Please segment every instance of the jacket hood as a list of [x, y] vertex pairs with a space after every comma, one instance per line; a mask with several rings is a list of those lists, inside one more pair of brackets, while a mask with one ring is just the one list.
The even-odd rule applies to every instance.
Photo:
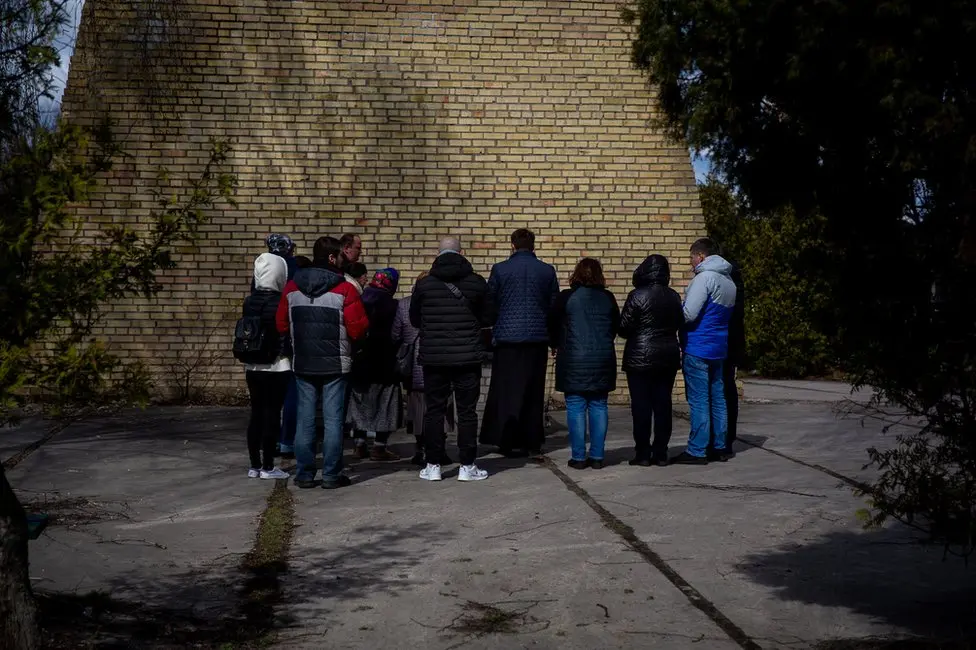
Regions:
[[287, 280], [288, 272], [288, 265], [282, 257], [272, 253], [263, 253], [255, 259], [253, 276], [255, 289], [275, 291], [280, 293], [283, 289]]
[[654, 254], [647, 257], [639, 266], [635, 271], [633, 275], [633, 285], [637, 288], [648, 286], [656, 284], [668, 285], [670, 280], [670, 273], [669, 262], [665, 256]]
[[445, 253], [438, 256], [433, 263], [430, 274], [438, 279], [444, 281], [453, 282], [464, 278], [473, 273], [473, 268], [469, 261], [460, 254], [454, 253]]
[[704, 259], [695, 270], [696, 274], [705, 271], [710, 271], [719, 273], [726, 276], [731, 276], [733, 266], [726, 260], [718, 255], [713, 255]]
[[294, 277], [294, 281], [299, 290], [305, 295], [313, 298], [323, 295], [341, 283], [346, 281], [344, 276], [340, 273], [327, 268], [311, 267], [310, 268], [300, 269]]

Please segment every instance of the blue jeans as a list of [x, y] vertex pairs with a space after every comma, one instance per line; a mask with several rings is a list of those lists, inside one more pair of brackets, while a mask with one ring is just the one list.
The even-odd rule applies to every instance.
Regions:
[[603, 460], [605, 443], [608, 426], [608, 393], [593, 393], [579, 394], [567, 393], [565, 397], [567, 410], [567, 416], [572, 460], [583, 461], [587, 458], [585, 441], [587, 428], [587, 418], [589, 423], [590, 441], [589, 459], [598, 460]]
[[282, 453], [294, 452], [294, 443], [296, 435], [297, 425], [297, 406], [298, 402], [297, 381], [292, 375], [286, 394], [281, 419], [280, 448]]
[[685, 354], [683, 361], [683, 370], [690, 413], [691, 429], [686, 452], [691, 456], [704, 457], [710, 441], [710, 434], [714, 431], [714, 448], [718, 451], [725, 451], [728, 424], [723, 379], [723, 360], [710, 360]]
[[337, 482], [343, 467], [343, 423], [345, 418], [347, 375], [320, 377], [296, 375], [298, 399], [295, 450], [297, 465], [296, 481], [303, 480], [314, 480], [316, 472], [315, 457], [316, 408], [319, 395], [321, 395], [324, 427], [322, 483]]

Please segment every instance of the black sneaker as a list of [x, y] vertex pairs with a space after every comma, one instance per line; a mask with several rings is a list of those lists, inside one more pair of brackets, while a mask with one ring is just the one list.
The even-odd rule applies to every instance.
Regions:
[[571, 460], [567, 463], [569, 467], [574, 469], [581, 470], [585, 469], [589, 466], [586, 460], [581, 461], [577, 460]]
[[652, 465], [652, 461], [650, 459], [642, 458], [634, 458], [629, 461], [628, 465], [633, 466], [649, 467]]
[[298, 488], [305, 489], [313, 488], [317, 486], [318, 482], [314, 480], [296, 480], [294, 483]]
[[658, 467], [667, 467], [669, 463], [667, 457], [656, 458], [652, 459], [651, 463]]
[[600, 470], [604, 468], [604, 461], [601, 459], [596, 460], [591, 458], [588, 462], [590, 467], [596, 470]]
[[349, 486], [352, 482], [348, 476], [341, 474], [337, 479], [323, 480], [321, 487], [324, 489], [336, 489]]
[[691, 455], [686, 452], [683, 452], [669, 461], [673, 464], [700, 465], [707, 465], [709, 460], [705, 457], [698, 457]]

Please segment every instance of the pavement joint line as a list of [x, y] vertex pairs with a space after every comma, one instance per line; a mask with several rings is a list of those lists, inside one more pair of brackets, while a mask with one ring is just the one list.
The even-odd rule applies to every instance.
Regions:
[[35, 451], [55, 437], [59, 433], [81, 419], [81, 417], [74, 418], [66, 418], [62, 420], [58, 420], [42, 437], [27, 445], [18, 452], [9, 458], [3, 461], [2, 466], [5, 471], [13, 469], [21, 462], [31, 455]]
[[615, 516], [558, 467], [552, 459], [545, 457], [544, 464], [563, 482], [567, 489], [578, 497], [592, 509], [600, 518], [605, 527], [624, 541], [626, 545], [636, 552], [648, 563], [656, 569], [687, 598], [690, 603], [703, 613], [714, 623], [734, 642], [745, 650], [762, 650], [761, 646], [722, 612], [709, 600], [686, 580], [665, 560], [637, 535], [633, 528]]
[[738, 437], [736, 441], [764, 451], [789, 461], [825, 474], [840, 481], [857, 490], [866, 494], [874, 494], [874, 488], [866, 483], [846, 476], [821, 465], [815, 463], [811, 463], [795, 458], [784, 453], [746, 440]]

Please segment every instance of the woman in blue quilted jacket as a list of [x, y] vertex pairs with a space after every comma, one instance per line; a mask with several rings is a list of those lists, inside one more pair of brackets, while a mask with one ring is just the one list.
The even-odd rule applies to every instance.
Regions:
[[[620, 313], [614, 295], [607, 290], [601, 263], [593, 258], [584, 258], [578, 263], [570, 281], [570, 289], [560, 292], [550, 312], [548, 320], [549, 338], [556, 357], [556, 389], [565, 394], [571, 452], [570, 467], [576, 469], [602, 469], [604, 465], [604, 448], [608, 425], [608, 395], [616, 386], [616, 357], [614, 343], [620, 320]], [[590, 447], [587, 454], [586, 443], [587, 424], [589, 424]]]

